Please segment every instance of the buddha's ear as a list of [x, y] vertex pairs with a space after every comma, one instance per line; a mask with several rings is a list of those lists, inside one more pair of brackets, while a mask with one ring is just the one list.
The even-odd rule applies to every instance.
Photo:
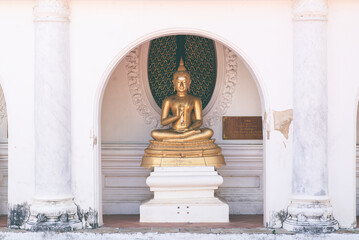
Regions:
[[173, 78], [172, 83], [173, 83], [174, 91], [175, 93], [176, 89], [175, 78]]

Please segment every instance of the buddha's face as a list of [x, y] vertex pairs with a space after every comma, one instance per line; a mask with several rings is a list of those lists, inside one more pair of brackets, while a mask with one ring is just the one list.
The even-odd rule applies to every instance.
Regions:
[[178, 92], [186, 92], [188, 89], [190, 85], [190, 79], [185, 76], [179, 76], [174, 80], [175, 90]]

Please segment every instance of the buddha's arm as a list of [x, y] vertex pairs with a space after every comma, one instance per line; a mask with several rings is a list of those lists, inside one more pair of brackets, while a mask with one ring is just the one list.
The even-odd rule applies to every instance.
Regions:
[[202, 104], [200, 99], [196, 99], [194, 106], [194, 118], [192, 125], [188, 128], [191, 129], [195, 129], [199, 128], [202, 124], [203, 123], [202, 114]]
[[170, 109], [170, 101], [167, 99], [166, 98], [163, 102], [162, 106], [161, 119], [161, 124], [164, 126], [169, 124], [179, 119], [181, 117], [178, 113], [176, 116], [172, 116], [168, 117]]

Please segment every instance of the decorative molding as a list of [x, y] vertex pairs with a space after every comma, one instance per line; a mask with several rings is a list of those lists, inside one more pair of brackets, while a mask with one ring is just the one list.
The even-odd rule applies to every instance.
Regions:
[[130, 93], [132, 100], [133, 104], [135, 105], [138, 112], [143, 118], [146, 124], [151, 125], [152, 128], [157, 128], [159, 124], [159, 117], [156, 117], [146, 103], [145, 96], [146, 98], [146, 94], [143, 94], [140, 77], [139, 53], [139, 48], [134, 48], [126, 57], [126, 65], [128, 82]]
[[225, 76], [224, 78], [225, 80], [222, 93], [218, 102], [216, 102], [214, 110], [210, 111], [208, 117], [207, 115], [204, 122], [204, 126], [211, 127], [217, 124], [221, 121], [221, 118], [226, 112], [230, 106], [232, 101], [232, 96], [234, 92], [238, 77], [237, 71], [238, 67], [238, 58], [236, 54], [230, 48], [225, 48]]
[[1, 88], [0, 93], [0, 124], [2, 124], [7, 117], [7, 110], [4, 94]]
[[34, 21], [37, 22], [47, 21], [52, 22], [52, 21], [59, 22], [65, 22], [69, 21], [70, 12], [69, 5], [69, 0], [37, 0], [37, 1], [34, 7]]
[[316, 21], [325, 21], [327, 20], [328, 8], [327, 0], [295, 0], [293, 6], [293, 20], [298, 21], [309, 21], [307, 20]]
[[157, 117], [159, 122], [160, 121], [161, 109], [157, 104], [153, 96], [149, 85], [148, 74], [148, 68], [147, 63], [148, 65], [148, 59], [150, 44], [150, 42], [147, 42], [141, 45], [140, 63], [140, 66], [142, 66], [141, 77], [141, 84], [143, 88], [146, 95], [146, 99], [154, 112], [154, 114], [153, 114], [156, 119]]

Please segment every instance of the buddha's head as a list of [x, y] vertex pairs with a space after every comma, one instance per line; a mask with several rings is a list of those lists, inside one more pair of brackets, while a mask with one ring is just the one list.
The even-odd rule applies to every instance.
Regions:
[[180, 64], [177, 71], [174, 75], [173, 78], [174, 90], [178, 92], [185, 92], [189, 91], [190, 86], [191, 82], [190, 76], [188, 72], [187, 72], [182, 59], [181, 57]]

